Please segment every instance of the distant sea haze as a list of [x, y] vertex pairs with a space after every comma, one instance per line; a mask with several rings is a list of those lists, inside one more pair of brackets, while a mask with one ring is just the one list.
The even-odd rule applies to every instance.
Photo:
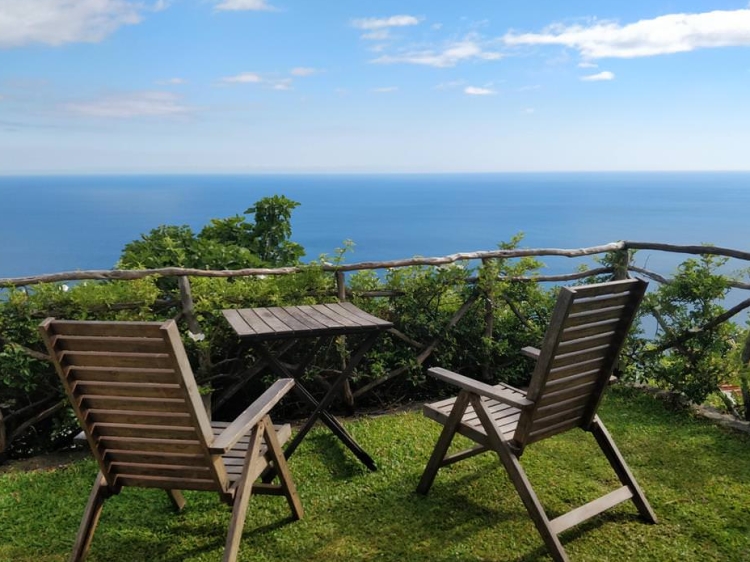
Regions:
[[[567, 173], [399, 175], [250, 175], [72, 176], [0, 177], [0, 278], [71, 270], [111, 268], [125, 244], [161, 224], [188, 224], [197, 231], [211, 219], [241, 214], [261, 197], [280, 193], [302, 204], [293, 213], [293, 240], [305, 246], [308, 261], [333, 252], [347, 240], [354, 240], [354, 252], [346, 256], [346, 262], [385, 260], [493, 249], [519, 232], [526, 234], [521, 246], [572, 248], [598, 245], [623, 239], [681, 244], [709, 243], [749, 251], [750, 247], [750, 173]], [[669, 273], [683, 257], [643, 253], [638, 262]], [[570, 272], [580, 261], [546, 259], [551, 272]]]

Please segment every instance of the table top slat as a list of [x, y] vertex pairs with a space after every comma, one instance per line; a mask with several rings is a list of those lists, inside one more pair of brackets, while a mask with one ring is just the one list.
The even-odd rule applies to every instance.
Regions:
[[305, 322], [302, 314], [294, 314], [295, 311], [289, 307], [275, 307], [267, 309], [281, 321], [285, 323], [289, 328], [296, 332], [303, 332], [316, 328], [312, 321]]
[[269, 333], [270, 327], [257, 315], [257, 309], [240, 309], [238, 311], [243, 320], [247, 323], [250, 329], [256, 334]]
[[272, 312], [273, 308], [257, 308], [254, 309], [257, 314], [269, 327], [272, 332], [279, 333], [285, 333], [294, 332], [295, 330], [280, 319]]
[[332, 328], [334, 329], [346, 326], [343, 323], [332, 318], [324, 313], [320, 305], [302, 305], [297, 308], [323, 325], [327, 328]]
[[295, 317], [300, 322], [307, 325], [309, 331], [326, 331], [330, 328], [324, 324], [323, 324], [301, 309], [296, 306], [294, 307], [284, 307], [284, 310]]
[[353, 304], [349, 302], [344, 302], [339, 304], [340, 307], [348, 312], [374, 326], [389, 328], [393, 326], [392, 322], [380, 318], [370, 314], [357, 307]]
[[320, 305], [317, 309], [321, 314], [342, 325], [351, 328], [357, 329], [361, 327], [360, 323], [353, 320], [328, 307], [331, 305], [327, 305], [323, 304], [325, 305]]
[[290, 306], [286, 307], [262, 307], [243, 309], [229, 309], [222, 312], [234, 330], [241, 339], [257, 341], [295, 337], [300, 338], [343, 335], [389, 329], [392, 323], [368, 314], [350, 303], [332, 303], [330, 304]]
[[239, 311], [234, 309], [222, 310], [224, 316], [238, 336], [242, 337], [247, 336], [254, 335], [255, 333], [241, 316]]
[[355, 326], [364, 327], [368, 326], [370, 323], [358, 317], [343, 307], [339, 304], [328, 304], [322, 305], [328, 310], [329, 310], [338, 317], [346, 320], [348, 324], [351, 324]]

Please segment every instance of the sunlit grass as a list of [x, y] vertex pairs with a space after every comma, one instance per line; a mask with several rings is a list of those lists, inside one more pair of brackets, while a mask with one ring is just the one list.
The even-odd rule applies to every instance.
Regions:
[[[441, 427], [414, 412], [353, 421], [347, 426], [378, 462], [379, 470], [369, 474], [325, 429], [318, 429], [308, 437], [290, 463], [307, 514], [304, 520], [291, 523], [285, 500], [262, 495], [251, 499], [239, 560], [256, 561], [346, 561], [549, 560], [539, 536], [497, 460], [489, 453], [441, 470], [430, 494], [424, 498], [413, 491]], [[670, 412], [651, 396], [613, 388], [600, 413], [659, 517], [659, 525], [648, 525], [638, 520], [634, 506], [627, 503], [562, 535], [563, 543], [573, 561], [741, 561], [750, 559], [750, 439], [679, 412]], [[129, 489], [107, 502], [94, 540], [89, 561], [220, 561], [231, 511], [214, 494], [187, 492], [188, 506], [181, 515], [171, 512], [166, 494], [158, 491]], [[92, 461], [82, 461], [61, 469], [0, 474], [0, 561], [66, 561], [97, 468]], [[592, 438], [578, 431], [531, 446], [521, 460], [550, 515], [555, 516], [619, 486]]]

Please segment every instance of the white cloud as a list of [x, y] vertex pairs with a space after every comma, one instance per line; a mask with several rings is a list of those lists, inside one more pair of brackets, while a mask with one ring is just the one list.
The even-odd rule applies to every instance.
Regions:
[[398, 15], [385, 18], [366, 18], [354, 19], [351, 23], [353, 27], [364, 30], [375, 30], [393, 27], [400, 27], [417, 25], [420, 23], [420, 19], [416, 17], [408, 15]]
[[308, 67], [294, 67], [290, 72], [293, 76], [302, 77], [310, 76], [319, 73], [319, 70], [314, 68]]
[[443, 26], [443, 24], [441, 23], [435, 23], [431, 25], [431, 29], [434, 30], [440, 30]]
[[502, 38], [508, 45], [560, 45], [576, 49], [587, 59], [610, 58], [632, 58], [691, 51], [701, 48], [740, 46], [750, 46], [750, 8], [730, 11], [717, 11], [689, 14], [682, 13], [670, 14], [625, 25], [602, 21], [587, 26], [579, 25], [566, 26], [559, 24], [550, 26], [540, 33], [515, 34], [510, 32]]
[[583, 62], [578, 63], [577, 67], [582, 68], [598, 68], [598, 64], [587, 61], [583, 61]]
[[525, 114], [533, 114], [535, 113], [535, 109], [530, 107], [526, 108], [525, 108], [521, 111]]
[[520, 92], [535, 91], [541, 89], [541, 85], [537, 84], [533, 85], [530, 85], [519, 87], [517, 91]]
[[385, 55], [370, 62], [382, 64], [388, 64], [403, 63], [432, 66], [441, 68], [452, 67], [461, 62], [472, 60], [497, 60], [503, 57], [500, 53], [486, 50], [475, 38], [468, 38], [449, 44], [441, 50], [415, 50], [407, 51], [394, 55]]
[[[235, 84], [263, 84], [275, 90], [292, 90], [293, 78], [265, 77], [253, 72], [245, 72], [236, 75], [224, 77], [220, 79], [220, 83], [228, 85]], [[293, 69], [292, 74], [294, 74], [294, 70], [302, 70], [307, 71], [312, 69]], [[306, 74], [297, 74], [301, 76]]]
[[267, 0], [221, 0], [215, 7], [216, 10], [227, 11], [275, 11], [274, 7], [268, 4]]
[[468, 95], [478, 96], [482, 96], [493, 95], [496, 93], [494, 90], [488, 88], [468, 86], [464, 89], [464, 93]]
[[176, 77], [168, 79], [159, 81], [158, 80], [157, 84], [164, 85], [183, 85], [187, 83], [187, 80], [177, 77]]
[[389, 29], [385, 28], [386, 29], [379, 29], [365, 33], [360, 36], [362, 39], [380, 41], [388, 39], [390, 35]]
[[274, 90], [284, 91], [292, 89], [292, 79], [286, 78], [287, 79], [275, 80], [270, 82]]
[[260, 83], [264, 81], [258, 74], [249, 72], [245, 72], [237, 75], [225, 77], [221, 78], [221, 82], [230, 84], [239, 83]]
[[171, 92], [148, 91], [109, 96], [88, 102], [70, 103], [64, 107], [69, 111], [81, 115], [103, 118], [122, 118], [172, 116], [183, 115], [194, 111], [194, 109], [181, 103], [180, 98]]
[[376, 93], [392, 93], [398, 91], [398, 87], [392, 86], [388, 87], [381, 87], [373, 89], [372, 91]]
[[140, 12], [146, 8], [142, 2], [133, 2], [122, 0], [3, 0], [0, 4], [0, 48], [16, 47], [29, 44], [40, 43], [56, 46], [78, 42], [99, 42], [122, 26], [137, 24], [142, 20]]
[[585, 81], [609, 81], [614, 79], [615, 77], [614, 73], [608, 71], [604, 71], [599, 73], [591, 75], [584, 76], [579, 79]]

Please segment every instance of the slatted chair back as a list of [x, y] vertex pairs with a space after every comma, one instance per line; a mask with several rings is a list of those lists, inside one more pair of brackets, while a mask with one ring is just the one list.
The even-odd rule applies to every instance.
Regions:
[[534, 403], [533, 407], [522, 412], [513, 440], [515, 447], [520, 451], [529, 444], [576, 427], [587, 429], [593, 420], [601, 399], [646, 289], [648, 283], [635, 279], [624, 280], [584, 286], [562, 288], [541, 348], [526, 397]]
[[227, 475], [221, 456], [210, 453], [208, 448], [213, 440], [213, 433], [175, 322], [90, 322], [47, 319], [39, 329], [106, 482], [113, 491], [130, 486], [227, 492]]

